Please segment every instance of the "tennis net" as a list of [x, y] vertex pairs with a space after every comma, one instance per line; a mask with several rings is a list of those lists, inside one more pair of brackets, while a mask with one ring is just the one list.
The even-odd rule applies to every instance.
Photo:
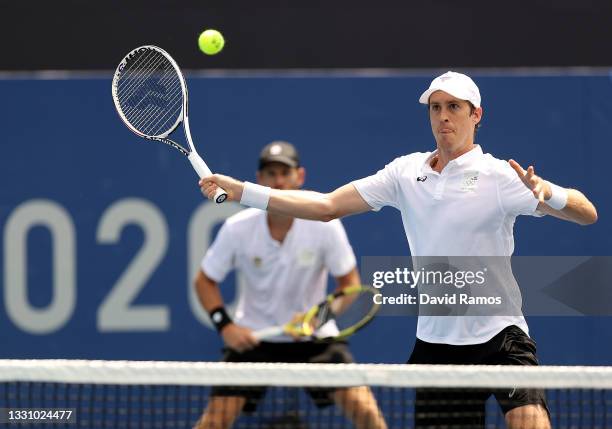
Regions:
[[[256, 364], [59, 360], [0, 360], [0, 426], [28, 428], [191, 428], [199, 421], [200, 427], [218, 428], [227, 426], [243, 403], [232, 402], [237, 397], [248, 397], [244, 411], [233, 423], [233, 428], [291, 429], [336, 428], [445, 428], [505, 428], [504, 418], [496, 398], [510, 397], [524, 389], [544, 389], [550, 413], [553, 428], [612, 428], [612, 367], [543, 367], [347, 364]], [[211, 391], [215, 393], [216, 409], [211, 413]], [[206, 421], [198, 420], [208, 405], [209, 413]], [[60, 411], [71, 412], [71, 417], [58, 415]], [[354, 395], [346, 395], [347, 388], [351, 388]]]

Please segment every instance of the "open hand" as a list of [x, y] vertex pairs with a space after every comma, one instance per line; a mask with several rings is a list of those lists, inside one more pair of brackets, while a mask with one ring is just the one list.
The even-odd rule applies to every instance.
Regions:
[[548, 182], [535, 174], [534, 166], [529, 166], [527, 170], [524, 170], [519, 163], [511, 159], [509, 162], [510, 166], [514, 169], [518, 176], [525, 185], [533, 194], [535, 198], [544, 203], [547, 200], [551, 198], [552, 194], [551, 188]]

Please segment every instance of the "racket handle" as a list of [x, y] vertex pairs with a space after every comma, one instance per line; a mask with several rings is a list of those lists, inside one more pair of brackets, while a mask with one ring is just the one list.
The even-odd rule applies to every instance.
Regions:
[[272, 327], [266, 328], [253, 332], [253, 336], [257, 339], [260, 340], [264, 339], [278, 336], [283, 334], [285, 330], [281, 327], [275, 326], [277, 327]]
[[219, 187], [218, 187], [215, 193], [214, 199], [215, 203], [220, 204], [224, 202], [227, 198], [228, 195], [226, 191], [223, 189]]
[[[193, 151], [187, 156], [190, 162], [200, 178], [206, 177], [212, 175], [211, 171], [203, 160], [197, 152]], [[220, 204], [224, 202], [227, 198], [227, 192], [219, 186], [215, 194], [214, 199], [215, 203]]]

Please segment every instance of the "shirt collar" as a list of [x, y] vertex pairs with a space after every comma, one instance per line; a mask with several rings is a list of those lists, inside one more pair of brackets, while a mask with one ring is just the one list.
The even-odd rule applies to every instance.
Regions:
[[483, 154], [482, 148], [478, 145], [474, 145], [474, 148], [457, 158], [453, 160], [456, 164], [460, 165], [468, 164], [472, 162], [477, 161]]
[[[466, 165], [475, 161], [479, 159], [483, 154], [481, 146], [476, 144], [473, 149], [456, 158], [449, 163], [454, 163], [459, 166]], [[437, 155], [439, 149], [435, 149], [426, 159], [423, 166], [426, 169], [431, 169], [430, 163], [433, 158]]]

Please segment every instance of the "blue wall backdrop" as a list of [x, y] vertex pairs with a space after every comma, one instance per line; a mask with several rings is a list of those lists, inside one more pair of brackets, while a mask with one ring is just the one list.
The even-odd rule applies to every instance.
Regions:
[[[190, 294], [193, 271], [222, 218], [237, 210], [237, 206], [215, 207], [200, 197], [195, 174], [185, 158], [161, 144], [145, 141], [130, 133], [117, 116], [110, 98], [110, 76], [49, 79], [22, 78], [0, 80], [2, 130], [0, 164], [0, 267], [3, 292], [0, 297], [0, 358], [51, 358], [217, 360], [221, 343]], [[324, 192], [377, 170], [397, 156], [415, 151], [431, 150], [434, 144], [425, 108], [416, 101], [433, 76], [333, 76], [207, 77], [189, 77], [191, 126], [196, 145], [214, 170], [246, 179], [253, 179], [259, 148], [273, 139], [291, 140], [301, 151], [309, 188]], [[599, 208], [599, 223], [586, 228], [552, 219], [519, 218], [516, 225], [516, 255], [609, 255], [612, 235], [610, 183], [607, 164], [612, 157], [612, 81], [610, 75], [499, 75], [474, 73], [483, 95], [484, 121], [476, 139], [485, 150], [501, 158], [514, 158], [525, 165], [533, 164], [539, 174], [562, 185], [575, 187], [585, 192]], [[544, 364], [612, 364], [612, 318], [541, 317], [528, 319]], [[380, 317], [353, 340], [353, 351], [360, 362], [405, 362], [414, 342], [416, 319]], [[343, 220], [357, 256], [409, 254], [398, 212], [388, 209]], [[232, 301], [234, 277], [223, 284], [227, 300]]]

